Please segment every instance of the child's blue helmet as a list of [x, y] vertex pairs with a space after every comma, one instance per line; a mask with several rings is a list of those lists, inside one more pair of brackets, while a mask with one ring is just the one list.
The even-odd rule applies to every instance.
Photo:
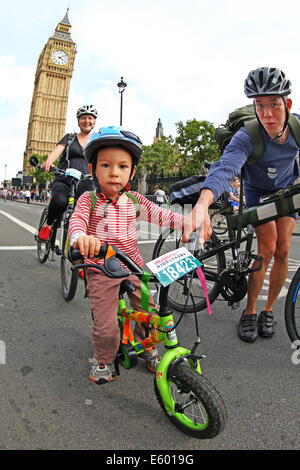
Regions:
[[90, 138], [85, 146], [84, 151], [84, 155], [89, 163], [93, 163], [93, 161], [97, 155], [97, 152], [101, 149], [107, 147], [115, 146], [119, 146], [123, 147], [131, 154], [133, 159], [133, 163], [136, 165], [141, 158], [142, 150], [142, 143], [139, 137], [131, 132], [125, 130], [120, 126], [107, 126], [99, 129], [98, 133], [94, 133]]

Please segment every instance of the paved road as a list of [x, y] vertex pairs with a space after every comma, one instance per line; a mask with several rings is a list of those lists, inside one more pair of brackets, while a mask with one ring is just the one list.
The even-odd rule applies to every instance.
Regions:
[[[278, 328], [275, 337], [269, 340], [259, 338], [254, 344], [243, 343], [236, 336], [236, 326], [241, 310], [231, 311], [223, 301], [215, 302], [211, 317], [205, 311], [198, 315], [202, 342], [199, 350], [208, 357], [202, 362], [204, 373], [220, 392], [226, 402], [229, 418], [226, 429], [221, 435], [210, 441], [200, 441], [187, 437], [170, 424], [162, 413], [153, 393], [153, 378], [141, 360], [135, 369], [123, 371], [117, 381], [102, 387], [88, 381], [88, 360], [92, 352], [90, 340], [91, 314], [88, 300], [83, 298], [83, 287], [81, 283], [74, 300], [67, 304], [60, 294], [59, 260], [49, 261], [44, 265], [38, 264], [32, 232], [44, 207], [0, 201], [0, 275], [0, 347], [6, 351], [5, 360], [0, 363], [1, 392], [0, 397], [0, 449], [105, 449], [110, 451], [127, 450], [183, 450], [192, 454], [200, 450], [263, 449], [299, 449], [299, 378], [300, 366], [292, 363], [292, 349], [284, 327], [283, 310], [288, 279], [277, 305]], [[195, 335], [193, 316], [188, 314], [180, 324], [177, 332], [182, 344], [191, 346]], [[299, 237], [292, 238], [289, 280], [300, 263]], [[146, 261], [150, 260], [153, 244], [144, 241], [139, 247]]]

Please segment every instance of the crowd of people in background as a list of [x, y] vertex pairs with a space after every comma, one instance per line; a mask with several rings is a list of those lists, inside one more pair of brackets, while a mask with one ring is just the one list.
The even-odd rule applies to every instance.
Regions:
[[44, 202], [48, 203], [50, 199], [50, 192], [43, 188], [40, 192], [38, 189], [32, 190], [27, 189], [17, 190], [9, 189], [5, 188], [0, 188], [0, 195], [1, 199], [14, 201], [15, 200], [27, 200], [28, 203], [33, 202]]

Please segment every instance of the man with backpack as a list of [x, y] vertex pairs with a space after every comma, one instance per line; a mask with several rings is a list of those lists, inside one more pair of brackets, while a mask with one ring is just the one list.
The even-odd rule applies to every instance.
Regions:
[[[247, 97], [252, 98], [257, 121], [253, 122], [258, 128], [262, 146], [259, 157], [251, 161], [249, 159], [255, 152], [256, 143], [251, 131], [245, 124], [236, 132], [225, 149], [219, 162], [215, 163], [202, 186], [199, 199], [193, 210], [186, 219], [182, 242], [188, 242], [192, 231], [200, 227], [200, 243], [206, 241], [212, 233], [208, 211], [209, 206], [221, 196], [236, 175], [242, 174], [247, 207], [257, 206], [262, 195], [270, 194], [294, 184], [300, 172], [296, 161], [299, 151], [298, 120], [290, 114], [292, 102], [288, 96], [291, 92], [291, 84], [284, 73], [277, 68], [261, 67], [250, 72], [245, 81], [244, 90]], [[295, 223], [295, 214], [291, 214], [255, 227], [259, 255], [264, 259], [262, 269], [249, 275], [247, 302], [238, 325], [238, 334], [241, 339], [248, 342], [256, 341], [258, 335], [264, 337], [272, 337], [276, 328], [272, 310], [287, 276], [290, 239]], [[264, 308], [258, 316], [256, 312], [256, 303], [264, 282], [265, 274], [273, 257], [274, 261], [270, 274], [268, 296]], [[254, 261], [253, 269], [258, 266], [258, 261]]]

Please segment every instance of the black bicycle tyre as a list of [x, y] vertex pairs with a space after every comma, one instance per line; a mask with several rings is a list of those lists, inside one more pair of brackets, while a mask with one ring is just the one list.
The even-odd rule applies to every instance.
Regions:
[[38, 231], [36, 240], [37, 242], [37, 254], [39, 262], [42, 264], [46, 262], [49, 256], [50, 250], [51, 245], [50, 238], [46, 241], [42, 242], [38, 239], [38, 235], [41, 229], [46, 222], [47, 220], [48, 212], [48, 208], [45, 208], [42, 213], [39, 223]]
[[211, 226], [214, 232], [218, 235], [222, 235], [226, 233], [228, 229], [227, 225], [226, 216], [222, 214], [218, 211], [215, 211], [211, 216], [210, 221], [211, 219]]
[[[168, 297], [168, 303], [171, 308], [179, 312], [193, 313], [207, 308], [207, 303], [202, 288], [201, 284], [197, 276], [193, 277], [191, 292], [193, 296], [193, 301], [190, 297], [186, 306], [186, 300], [187, 296], [185, 292], [190, 279], [190, 274], [173, 283], [169, 286]], [[215, 301], [221, 291], [218, 284], [218, 276], [226, 267], [226, 259], [224, 250], [220, 250], [213, 256], [202, 261], [203, 264], [202, 269], [206, 279], [209, 300], [211, 304]], [[153, 250], [152, 259], [158, 258], [162, 254], [162, 248], [164, 243], [168, 243], [168, 239], [174, 238], [175, 233], [174, 229], [167, 229], [161, 234], [157, 240]], [[209, 241], [205, 243], [205, 248], [212, 247], [220, 241], [217, 235], [213, 232]], [[166, 249], [166, 252], [173, 250], [180, 246], [181, 233], [171, 244], [170, 249]], [[212, 262], [217, 265], [210, 266], [209, 263]], [[182, 246], [187, 246], [183, 244]]]
[[289, 287], [285, 303], [285, 323], [288, 335], [292, 343], [293, 342], [300, 339], [300, 266], [295, 274]]
[[[162, 396], [157, 386], [156, 377], [154, 380], [154, 388], [157, 399], [164, 413], [173, 424], [186, 434], [194, 438], [201, 439], [210, 439], [215, 437], [223, 431], [227, 418], [227, 411], [223, 400], [213, 385], [202, 375], [195, 370], [181, 364], [176, 364], [171, 375], [168, 369], [168, 392], [170, 396], [168, 401], [174, 405], [171, 413], [166, 410]], [[189, 403], [192, 399], [196, 401], [196, 407], [191, 404], [192, 412], [189, 406], [180, 412], [175, 411], [184, 403], [185, 395]], [[180, 402], [177, 402], [177, 394], [175, 398], [175, 388]], [[202, 420], [205, 422], [197, 422]]]
[[67, 256], [69, 247], [69, 242], [68, 227], [64, 223], [63, 232], [62, 252], [61, 257], [61, 281], [62, 293], [63, 297], [66, 301], [70, 301], [74, 298], [77, 288], [78, 280], [79, 276], [78, 274], [78, 270], [71, 271], [70, 267], [73, 266], [72, 265]]

